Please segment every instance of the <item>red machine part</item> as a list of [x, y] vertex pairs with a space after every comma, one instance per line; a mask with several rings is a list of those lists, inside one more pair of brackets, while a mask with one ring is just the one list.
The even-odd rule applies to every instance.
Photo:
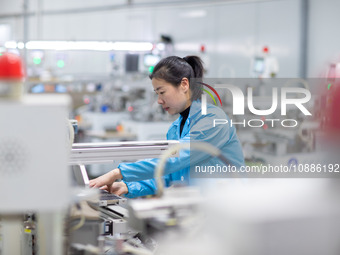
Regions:
[[3, 53], [0, 57], [0, 80], [19, 80], [23, 79], [25, 75], [24, 74], [23, 66], [21, 58], [19, 56], [12, 53]]

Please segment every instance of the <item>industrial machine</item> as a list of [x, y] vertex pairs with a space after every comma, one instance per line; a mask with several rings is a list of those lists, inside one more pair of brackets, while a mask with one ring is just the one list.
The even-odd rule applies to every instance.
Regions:
[[[21, 245], [16, 241], [20, 240], [20, 225], [23, 229], [22, 223], [23, 214], [30, 212], [35, 212], [41, 215], [40, 220], [44, 222], [44, 216], [50, 212], [57, 214], [66, 208], [70, 202], [71, 190], [70, 174], [67, 167], [67, 163], [70, 146], [67, 133], [67, 122], [70, 100], [67, 96], [28, 96], [17, 102], [9, 101], [0, 101], [0, 115], [2, 131], [0, 135], [0, 191], [1, 195], [0, 200], [1, 207], [0, 209], [3, 241], [2, 254], [20, 254]], [[61, 241], [62, 231], [53, 231], [46, 226], [44, 231], [51, 231], [51, 235], [44, 239], [40, 239], [40, 248], [48, 243], [61, 247], [61, 243], [52, 241], [53, 237]], [[60, 250], [56, 248], [53, 254], [59, 254]]]
[[271, 54], [268, 46], [264, 46], [261, 53], [255, 56], [252, 61], [252, 76], [254, 76], [263, 79], [268, 78], [272, 78], [276, 77], [278, 72], [279, 72], [279, 64], [277, 58]]
[[[128, 199], [89, 188], [88, 187], [89, 178], [86, 170], [86, 166], [96, 164], [104, 164], [111, 163], [115, 160], [123, 160], [121, 159], [133, 160], [159, 157], [166, 150], [179, 143], [176, 141], [135, 141], [133, 142], [117, 142], [95, 143], [87, 143], [73, 144], [69, 162], [77, 183], [80, 188], [77, 197], [83, 203], [78, 203], [78, 209], [70, 212], [69, 218], [72, 219], [70, 229], [69, 250], [70, 254], [82, 254], [82, 252], [94, 252], [94, 254], [119, 254], [138, 248], [147, 250], [142, 241], [147, 242], [139, 231], [128, 226], [129, 214], [126, 208]], [[173, 157], [179, 154], [174, 152]]]
[[[41, 254], [47, 253], [43, 247], [50, 247], [52, 251], [50, 254], [61, 254], [62, 240], [63, 233], [61, 228], [54, 228], [63, 222], [58, 217], [59, 213], [67, 207], [70, 201], [71, 188], [70, 177], [67, 165], [68, 156], [70, 148], [67, 119], [71, 102], [67, 95], [29, 96], [23, 96], [23, 83], [24, 73], [20, 57], [14, 54], [4, 53], [0, 58], [0, 78], [1, 82], [0, 113], [1, 132], [0, 137], [0, 189], [1, 241], [0, 254], [29, 254], [34, 248], [39, 246]], [[36, 213], [38, 220], [44, 228], [34, 226], [32, 212]], [[52, 233], [44, 238], [34, 240], [33, 232], [39, 233], [39, 236], [44, 236], [46, 232]]]

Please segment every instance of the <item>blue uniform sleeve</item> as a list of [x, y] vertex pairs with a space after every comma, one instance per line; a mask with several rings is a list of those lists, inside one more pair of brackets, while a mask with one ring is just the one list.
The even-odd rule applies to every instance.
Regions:
[[[242, 151], [238, 141], [235, 145], [230, 144], [230, 139], [234, 136], [233, 132], [228, 125], [218, 125], [213, 128], [213, 120], [216, 118], [226, 118], [226, 115], [219, 116], [214, 112], [206, 115], [202, 115], [196, 118], [195, 122], [190, 124], [191, 126], [190, 131], [183, 138], [179, 140], [180, 143], [197, 142], [201, 141], [206, 142], [224, 151], [227, 149], [227, 157], [233, 165], [239, 166], [244, 164]], [[124, 181], [130, 182], [150, 179], [154, 177], [154, 171], [158, 163], [159, 159], [147, 159], [131, 163], [121, 163], [118, 167], [121, 171]], [[168, 175], [177, 171], [187, 168], [200, 162], [208, 160], [211, 156], [209, 154], [201, 152], [193, 154], [190, 153], [190, 150], [181, 150], [178, 157], [169, 158], [164, 169], [164, 174]]]
[[[135, 182], [125, 182], [125, 185], [126, 183], [128, 189], [128, 193], [124, 195], [128, 198], [133, 198], [142, 196], [153, 195], [157, 193], [157, 187], [155, 179], [148, 179], [150, 180], [146, 180]], [[163, 177], [165, 184], [165, 186], [168, 187], [170, 183], [169, 176], [165, 176]]]
[[[118, 167], [121, 171], [122, 177], [123, 175], [123, 180], [128, 182], [152, 179], [154, 176], [154, 171], [159, 161], [159, 158], [154, 158], [150, 159], [146, 159], [132, 163], [121, 163]], [[179, 152], [180, 156], [179, 157], [171, 158], [167, 162], [164, 170], [164, 174], [167, 175], [185, 168], [190, 165], [190, 151], [183, 151], [185, 150]], [[183, 143], [184, 141], [179, 140]]]

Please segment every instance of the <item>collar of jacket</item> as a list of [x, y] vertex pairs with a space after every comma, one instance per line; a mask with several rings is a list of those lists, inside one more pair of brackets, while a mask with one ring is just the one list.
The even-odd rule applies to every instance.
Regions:
[[[198, 113], [199, 114], [201, 111], [201, 102], [200, 100], [196, 100], [191, 103], [190, 110], [187, 120], [184, 125], [185, 126], [190, 125], [192, 119], [194, 119]], [[180, 116], [173, 122], [173, 126], [174, 126], [178, 127], [180, 124], [183, 118], [182, 115], [178, 115]], [[184, 132], [184, 128], [183, 126], [183, 130]]]

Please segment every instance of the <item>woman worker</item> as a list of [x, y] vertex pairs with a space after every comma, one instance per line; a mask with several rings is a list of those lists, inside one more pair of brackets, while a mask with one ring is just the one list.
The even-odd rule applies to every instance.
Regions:
[[[207, 142], [221, 150], [224, 157], [228, 159], [230, 163], [238, 168], [244, 164], [244, 160], [241, 146], [236, 134], [235, 128], [228, 125], [218, 125], [213, 128], [213, 119], [229, 119], [225, 113], [219, 108], [207, 103], [207, 114], [202, 115], [200, 98], [202, 93], [202, 85], [195, 83], [190, 79], [195, 78], [201, 79], [203, 75], [203, 67], [201, 59], [196, 56], [189, 56], [182, 58], [175, 56], [171, 56], [161, 60], [155, 67], [150, 77], [154, 90], [158, 96], [158, 102], [170, 115], [180, 114], [177, 120], [173, 122], [168, 131], [167, 136], [167, 140], [179, 140], [180, 143], [186, 143], [192, 141], [196, 141]], [[97, 178], [90, 181], [90, 187], [101, 187], [106, 190], [117, 195], [124, 195], [130, 198], [147, 195], [156, 194], [157, 189], [154, 177], [154, 171], [159, 160], [154, 158], [138, 161], [134, 163], [122, 163], [115, 169]], [[174, 181], [189, 185], [193, 182], [189, 179], [190, 169], [190, 150], [180, 151], [179, 157], [170, 158], [166, 164], [164, 170], [164, 175], [165, 186], [170, 186]], [[211, 159], [206, 153], [206, 158], [202, 157], [202, 161], [207, 160], [213, 165], [220, 161], [217, 159]], [[114, 182], [118, 179], [122, 179], [122, 182]]]

